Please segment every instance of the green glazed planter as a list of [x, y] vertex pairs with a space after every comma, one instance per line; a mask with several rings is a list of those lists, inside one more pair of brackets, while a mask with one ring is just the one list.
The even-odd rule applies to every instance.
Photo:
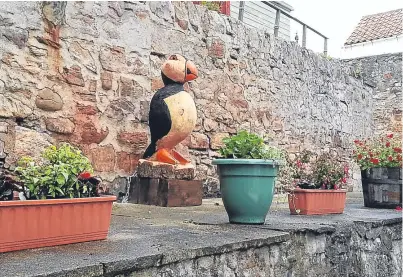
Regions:
[[247, 224], [264, 224], [266, 216], [271, 205], [274, 193], [275, 184], [275, 180], [278, 170], [278, 164], [276, 161], [255, 159], [215, 159], [212, 163], [218, 166], [218, 171], [220, 182], [221, 195], [230, 223]]

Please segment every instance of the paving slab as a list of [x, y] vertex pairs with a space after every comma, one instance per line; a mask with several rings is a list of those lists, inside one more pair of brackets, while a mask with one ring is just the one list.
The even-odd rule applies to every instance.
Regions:
[[103, 241], [74, 244], [70, 245], [12, 252], [0, 254], [0, 276], [4, 277], [75, 276], [106, 276], [128, 271], [167, 264], [178, 261], [209, 255], [229, 252], [237, 250], [283, 242], [289, 239], [290, 233], [308, 230], [319, 232], [332, 232], [338, 226], [359, 221], [375, 224], [386, 224], [396, 222], [401, 222], [401, 213], [394, 210], [368, 209], [361, 204], [347, 204], [344, 214], [338, 215], [314, 216], [302, 216], [290, 215], [287, 205], [281, 201], [275, 201], [272, 206], [264, 225], [254, 225], [250, 226], [229, 224], [221, 199], [205, 199], [202, 206], [193, 207], [170, 208], [132, 204], [115, 204], [108, 239]]

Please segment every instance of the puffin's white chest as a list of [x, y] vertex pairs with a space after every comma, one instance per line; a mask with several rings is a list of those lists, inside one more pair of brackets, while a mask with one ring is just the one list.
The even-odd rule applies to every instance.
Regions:
[[164, 100], [168, 107], [170, 113], [171, 121], [171, 127], [170, 132], [157, 143], [158, 147], [156, 148], [173, 148], [187, 137], [193, 130], [196, 124], [197, 118], [197, 113], [195, 104], [193, 99], [185, 90], [180, 92], [165, 99]]

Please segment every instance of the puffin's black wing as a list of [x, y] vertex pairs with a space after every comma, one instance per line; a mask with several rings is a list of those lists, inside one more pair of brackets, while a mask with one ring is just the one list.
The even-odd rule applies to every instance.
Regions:
[[153, 97], [150, 104], [149, 119], [149, 126], [151, 134], [151, 142], [144, 154], [142, 158], [148, 158], [154, 154], [156, 150], [156, 145], [157, 141], [169, 133], [172, 124], [170, 114], [168, 107], [165, 102], [164, 99], [179, 92], [184, 90], [183, 85], [181, 84], [170, 84], [158, 90]]
[[170, 130], [172, 124], [168, 107], [164, 100], [163, 94], [159, 90], [154, 96], [150, 104], [149, 120], [149, 124], [151, 135], [151, 141], [155, 142], [162, 138], [163, 136], [167, 135]]

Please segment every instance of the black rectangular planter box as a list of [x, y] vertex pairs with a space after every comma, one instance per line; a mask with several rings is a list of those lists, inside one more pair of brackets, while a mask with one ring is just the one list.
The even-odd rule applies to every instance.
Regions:
[[361, 170], [362, 184], [363, 193], [364, 199], [364, 206], [374, 208], [384, 208], [393, 209], [397, 207], [402, 205], [402, 168], [380, 168], [370, 168], [366, 170]]

